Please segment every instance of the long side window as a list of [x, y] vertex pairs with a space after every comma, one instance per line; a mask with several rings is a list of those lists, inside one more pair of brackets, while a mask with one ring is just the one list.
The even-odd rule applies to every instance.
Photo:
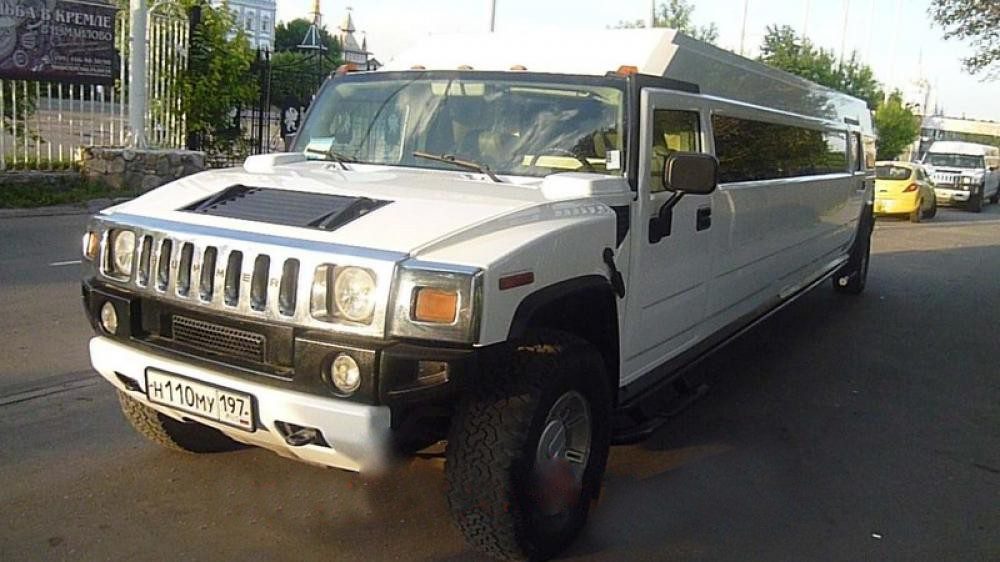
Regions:
[[848, 168], [848, 145], [846, 133], [839, 131], [824, 131], [754, 120], [715, 115], [712, 119], [716, 151], [720, 164], [720, 182], [754, 181], [847, 172]]
[[663, 168], [666, 158], [670, 153], [679, 151], [694, 152], [700, 151], [701, 128], [699, 114], [691, 111], [657, 109], [653, 114], [653, 132], [652, 145], [649, 152], [650, 158], [651, 192], [657, 192], [665, 190], [662, 176]]

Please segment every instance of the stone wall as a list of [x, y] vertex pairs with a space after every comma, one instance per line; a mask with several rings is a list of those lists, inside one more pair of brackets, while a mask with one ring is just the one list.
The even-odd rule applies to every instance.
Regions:
[[179, 150], [113, 148], [101, 147], [87, 147], [82, 150], [80, 166], [81, 174], [85, 179], [102, 183], [113, 189], [148, 191], [185, 176], [205, 170], [205, 156], [203, 152]]

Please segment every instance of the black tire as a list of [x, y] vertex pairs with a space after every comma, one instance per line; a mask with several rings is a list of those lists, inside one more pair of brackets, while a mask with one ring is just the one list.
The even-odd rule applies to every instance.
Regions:
[[923, 217], [923, 212], [922, 210], [923, 202], [921, 201], [913, 212], [910, 213], [908, 218], [910, 223], [919, 223]]
[[996, 192], [989, 198], [989, 202], [993, 204], [997, 204], [1000, 203], [1000, 186], [998, 186], [998, 188]]
[[932, 205], [930, 209], [925, 213], [923, 217], [928, 219], [933, 218], [936, 216], [938, 208], [936, 197], [932, 201]]
[[971, 195], [968, 204], [968, 210], [974, 213], [979, 213], [982, 211], [983, 203], [983, 194], [982, 189]]
[[[858, 234], [846, 265], [832, 277], [833, 288], [839, 293], [853, 295], [859, 295], [865, 290], [870, 261], [871, 237], [873, 224], [869, 226], [865, 224], [865, 218], [862, 218], [862, 223], [859, 227]], [[843, 283], [845, 276], [847, 281]]]
[[[556, 555], [572, 542], [585, 524], [591, 501], [598, 495], [610, 445], [611, 396], [601, 355], [588, 343], [564, 333], [550, 332], [534, 336], [519, 345], [506, 345], [484, 358], [482, 374], [463, 397], [451, 427], [446, 457], [447, 500], [454, 520], [470, 545], [496, 558], [511, 560], [544, 560]], [[590, 414], [590, 451], [582, 465], [582, 484], [563, 489], [563, 494], [554, 494], [548, 484], [535, 484], [537, 448], [554, 405], [568, 396], [583, 397]], [[564, 509], [549, 516], [542, 512], [554, 495], [565, 501]], [[564, 460], [567, 471], [573, 465]]]
[[171, 450], [192, 453], [214, 453], [238, 450], [248, 446], [229, 438], [219, 431], [201, 424], [181, 422], [164, 415], [132, 398], [122, 391], [117, 391], [122, 412], [134, 429], [151, 441]]

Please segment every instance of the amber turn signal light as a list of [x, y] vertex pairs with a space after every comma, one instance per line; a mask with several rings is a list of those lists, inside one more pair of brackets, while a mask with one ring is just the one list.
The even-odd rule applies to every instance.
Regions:
[[86, 259], [92, 261], [97, 257], [99, 250], [100, 240], [99, 236], [96, 232], [90, 231], [84, 235], [83, 242], [83, 254]]
[[417, 321], [440, 324], [451, 324], [456, 320], [459, 300], [458, 292], [425, 287], [417, 289], [415, 297], [415, 304], [413, 310], [413, 319]]

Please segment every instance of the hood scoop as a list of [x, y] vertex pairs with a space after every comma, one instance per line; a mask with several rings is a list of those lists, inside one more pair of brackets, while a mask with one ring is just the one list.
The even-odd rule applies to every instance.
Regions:
[[354, 197], [236, 185], [180, 210], [201, 214], [289, 226], [333, 231], [391, 202], [361, 197]]

